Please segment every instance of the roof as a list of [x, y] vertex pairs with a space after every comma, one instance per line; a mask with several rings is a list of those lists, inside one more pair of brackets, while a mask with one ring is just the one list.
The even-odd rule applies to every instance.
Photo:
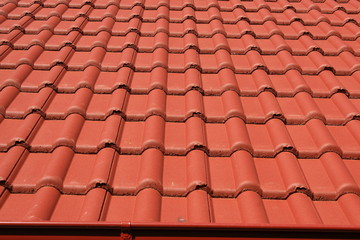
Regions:
[[182, 224], [231, 224], [288, 225], [294, 227], [306, 224], [328, 228], [335, 226], [359, 227], [360, 221], [360, 39], [360, 2], [356, 0], [342, 1], [304, 1], [174, 0], [145, 1], [121, 0], [72, 0], [21, 1], [1, 0], [0, 5], [0, 184], [0, 221], [17, 223], [26, 222], [142, 222], [154, 224], [175, 223]]

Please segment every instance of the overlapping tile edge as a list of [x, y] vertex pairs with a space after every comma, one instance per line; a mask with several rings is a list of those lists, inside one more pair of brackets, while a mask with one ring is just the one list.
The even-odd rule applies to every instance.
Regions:
[[[263, 21], [251, 22], [257, 17], [243, 17], [233, 21], [221, 22], [220, 11], [267, 14], [284, 12], [333, 14], [337, 11], [356, 16], [360, 10], [358, 1], [348, 1], [344, 6], [305, 1], [305, 7], [282, 0], [283, 8], [269, 7], [274, 2], [207, 1], [189, 2], [177, 5], [163, 1], [112, 1], [65, 1], [61, 4], [55, 2], [21, 1], [17, 3], [8, 2], [0, 13], [4, 20], [10, 19], [28, 24], [33, 20], [47, 20], [49, 24], [41, 30], [42, 35], [30, 44], [17, 46], [18, 34], [38, 33], [39, 25], [29, 30], [23, 25], [0, 29], [6, 35], [1, 42], [1, 72], [12, 72], [1, 80], [0, 96], [2, 127], [0, 180], [3, 186], [0, 215], [13, 221], [83, 220], [117, 221], [121, 220], [177, 222], [225, 222], [359, 224], [360, 208], [358, 166], [360, 144], [357, 101], [359, 73], [358, 46], [339, 45], [338, 49], [329, 52], [318, 46], [313, 41], [357, 41], [359, 34], [358, 21], [353, 18], [335, 23], [324, 18], [307, 22], [294, 16], [290, 21], [281, 23], [272, 16]], [[354, 35], [332, 31], [323, 34], [307, 30], [297, 35], [284, 35], [275, 24], [307, 27], [344, 28], [350, 23]], [[129, 18], [95, 18], [96, 24], [86, 29], [87, 23], [94, 22], [86, 15], [98, 7], [139, 11]], [[60, 7], [64, 14], [66, 6], [84, 11], [74, 18], [60, 19], [55, 12], [50, 18], [36, 18], [36, 12], [42, 7]], [[281, 46], [267, 51], [255, 42], [264, 38], [275, 42], [282, 39], [302, 41], [310, 45], [301, 50], [294, 50], [286, 43], [280, 41]], [[184, 25], [183, 33], [166, 29], [164, 10], [184, 11], [185, 17], [169, 22]], [[201, 20], [197, 23], [209, 25], [214, 31], [203, 34], [196, 31], [194, 10], [215, 13], [209, 20]], [[126, 45], [112, 49], [113, 54], [103, 65], [108, 49], [105, 42], [114, 36], [124, 36]], [[52, 36], [68, 35], [63, 45], [46, 52], [46, 43]], [[91, 47], [84, 43], [85, 48], [78, 50], [76, 44], [82, 34], [96, 37], [99, 44]], [[240, 37], [247, 45], [233, 54], [226, 38]], [[75, 95], [68, 107], [59, 112], [64, 97], [49, 111], [54, 100], [63, 94]], [[71, 86], [68, 82], [61, 86], [62, 76], [71, 73], [79, 73], [84, 76]], [[224, 24], [240, 24], [247, 31], [233, 35], [220, 26]], [[158, 24], [160, 30], [142, 34], [141, 21]], [[203, 47], [194, 43], [204, 37], [210, 37], [215, 46], [202, 52]], [[274, 31], [264, 35], [250, 29], [251, 24], [265, 25]], [[69, 30], [56, 30], [51, 24], [76, 20]], [[155, 36], [156, 47], [141, 46], [139, 40], [143, 37]], [[184, 47], [173, 48], [166, 43], [169, 37], [185, 40]], [[115, 32], [109, 28], [122, 21], [136, 27]], [[107, 97], [108, 109], [99, 110], [95, 94]], [[145, 100], [148, 105], [129, 108], [130, 98]], [[181, 85], [171, 85], [170, 74], [182, 74]], [[24, 200], [24, 207], [16, 217], [11, 205]], [[148, 10], [158, 11], [158, 16], [147, 21], [143, 15]], [[117, 75], [114, 82], [107, 75], [98, 86], [97, 77], [104, 73]], [[73, 209], [63, 212], [64, 207], [69, 207], [69, 202], [80, 204], [76, 214]], [[10, 14], [17, 6], [31, 9], [22, 14]], [[183, 111], [179, 112], [165, 105], [172, 102], [175, 106], [180, 103]], [[120, 65], [112, 65], [111, 61], [116, 54], [121, 57]], [[144, 132], [139, 137], [128, 134], [139, 129]], [[51, 62], [47, 60], [56, 49], [58, 56]], [[331, 56], [341, 57], [342, 61], [333, 63]], [[18, 52], [23, 50], [25, 57], [18, 61]], [[53, 134], [48, 132], [59, 127], [63, 131]], [[286, 64], [270, 64], [278, 58]], [[290, 106], [296, 103], [299, 109], [294, 113]], [[46, 80], [39, 79], [43, 72], [49, 74]], [[95, 128], [98, 132], [96, 139], [90, 134]], [[16, 136], [12, 138], [14, 126], [18, 124]], [[285, 77], [279, 83], [275, 84], [273, 79]], [[174, 136], [174, 132], [181, 130], [182, 136]], [[328, 213], [329, 209], [337, 214], [336, 218]], [[312, 74], [321, 85], [316, 87]], [[81, 177], [75, 172], [86, 169]], [[94, 32], [97, 23], [105, 23]], [[251, 108], [263, 109], [260, 114]], [[140, 74], [135, 85], [133, 77]], [[182, 176], [172, 176], [180, 170]], [[185, 63], [179, 65], [178, 56]], [[218, 111], [213, 111], [212, 106], [218, 106]], [[36, 72], [35, 79], [28, 74]], [[94, 111], [89, 113], [90, 106], [94, 106]], [[316, 64], [307, 65], [308, 60]]]

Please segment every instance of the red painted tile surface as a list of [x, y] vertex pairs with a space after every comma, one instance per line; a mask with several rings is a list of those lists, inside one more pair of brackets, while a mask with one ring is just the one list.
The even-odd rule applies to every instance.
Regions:
[[0, 221], [116, 221], [154, 222], [287, 224], [360, 225], [360, 219], [360, 18], [360, 5], [358, 1], [267, 1], [212, 0], [196, 1], [46, 1], [2, 1], [0, 8]]

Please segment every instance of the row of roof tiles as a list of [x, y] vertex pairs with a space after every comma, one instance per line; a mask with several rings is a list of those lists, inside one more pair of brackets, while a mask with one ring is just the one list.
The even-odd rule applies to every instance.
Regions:
[[302, 35], [298, 40], [290, 39], [284, 39], [279, 35], [274, 35], [267, 39], [256, 39], [252, 35], [248, 34], [243, 35], [240, 39], [226, 39], [222, 34], [216, 34], [210, 38], [198, 38], [191, 33], [186, 34], [183, 38], [173, 37], [169, 37], [161, 33], [159, 33], [153, 37], [139, 36], [134, 31], [125, 36], [110, 36], [104, 32], [97, 35], [80, 35], [72, 42], [69, 35], [53, 35], [48, 39], [47, 34], [41, 32], [39, 35], [25, 34], [21, 34], [14, 36], [10, 36], [7, 34], [0, 34], [0, 45], [8, 45], [14, 50], [27, 50], [36, 45], [40, 46], [45, 50], [59, 51], [65, 46], [70, 46], [77, 51], [91, 51], [96, 47], [101, 47], [110, 52], [120, 52], [129, 47], [136, 49], [140, 53], [144, 52], [151, 53], [160, 48], [164, 48], [170, 53], [184, 53], [189, 49], [194, 49], [201, 54], [213, 54], [220, 49], [224, 49], [231, 54], [245, 54], [253, 49], [264, 55], [275, 55], [285, 49], [293, 55], [308, 55], [313, 51], [317, 51], [324, 55], [337, 56], [346, 51], [351, 53], [355, 56], [360, 56], [360, 43], [356, 41], [343, 40], [336, 36], [331, 36], [326, 40], [313, 40], [309, 35]]
[[59, 5], [55, 8], [41, 8], [41, 6], [32, 5], [31, 7], [25, 8], [16, 7], [15, 2], [2, 7], [0, 14], [10, 20], [18, 20], [25, 16], [31, 16], [38, 20], [46, 20], [52, 16], [56, 16], [67, 21], [72, 21], [81, 16], [88, 18], [91, 21], [100, 21], [107, 17], [111, 17], [117, 21], [123, 21], [127, 22], [136, 16], [145, 22], [155, 22], [161, 18], [167, 19], [171, 22], [183, 22], [187, 19], [192, 19], [197, 23], [208, 23], [214, 19], [218, 19], [223, 23], [234, 24], [241, 20], [245, 20], [252, 24], [263, 24], [267, 21], [272, 21], [279, 25], [288, 25], [295, 21], [299, 21], [306, 25], [316, 25], [321, 22], [325, 22], [335, 26], [342, 26], [348, 22], [353, 22], [359, 26], [360, 19], [357, 14], [350, 15], [339, 9], [333, 13], [325, 14], [316, 9], [312, 9], [307, 13], [297, 13], [292, 9], [287, 9], [283, 12], [279, 13], [272, 13], [269, 9], [263, 8], [256, 12], [247, 12], [242, 9], [238, 8], [231, 12], [219, 11], [219, 9], [214, 7], [210, 8], [206, 11], [196, 11], [190, 7], [186, 7], [180, 11], [176, 10], [169, 10], [167, 6], [162, 6], [155, 10], [145, 10], [140, 5], [128, 10], [122, 9], [120, 12], [118, 6], [112, 5], [105, 9], [94, 9], [89, 5], [84, 5], [81, 9], [75, 8], [68, 8], [65, 4]]
[[23, 64], [14, 69], [2, 69], [0, 77], [0, 87], [3, 89], [8, 86], [14, 86], [22, 91], [29, 92], [37, 92], [47, 86], [53, 88], [56, 92], [75, 93], [77, 90], [85, 87], [90, 89], [95, 93], [110, 93], [119, 88], [123, 88], [134, 94], [146, 94], [154, 89], [161, 89], [170, 95], [183, 95], [190, 90], [195, 89], [206, 95], [216, 95], [220, 96], [223, 92], [230, 90], [234, 90], [241, 96], [256, 96], [265, 91], [270, 91], [276, 96], [289, 97], [294, 96], [300, 92], [306, 92], [315, 97], [329, 97], [338, 92], [342, 92], [353, 98], [359, 98], [360, 94], [359, 71], [355, 72], [350, 76], [335, 76], [331, 71], [325, 70], [316, 75], [302, 75], [296, 70], [290, 70], [281, 75], [268, 75], [265, 71], [260, 69], [256, 70], [250, 74], [236, 74], [229, 69], [222, 69], [216, 74], [208, 74], [200, 73], [197, 69], [193, 68], [186, 70], [184, 74], [174, 73], [169, 73], [162, 67], [155, 68], [150, 72], [134, 72], [133, 69], [126, 67], [121, 68], [118, 72], [102, 72], [97, 67], [91, 66], [87, 67], [84, 71], [67, 71], [63, 66], [53, 66], [50, 71], [34, 70], [27, 64]]
[[217, 8], [222, 11], [232, 11], [238, 8], [251, 12], [256, 12], [264, 8], [274, 12], [283, 12], [288, 9], [292, 9], [298, 13], [308, 12], [313, 9], [329, 14], [341, 9], [348, 14], [354, 14], [359, 13], [359, 2], [356, 0], [331, 0], [327, 1], [319, 0], [309, 0], [297, 1], [289, 0], [269, 1], [265, 0], [245, 1], [229, 0], [231, 1], [215, 0], [160, 0], [146, 0], [148, 1], [140, 0], [98, 0], [94, 1], [84, 0], [49, 0], [45, 1], [31, 0], [22, 0], [18, 1], [14, 0], [1, 0], [0, 5], [1, 6], [12, 3], [19, 7], [29, 7], [34, 4], [38, 4], [48, 8], [53, 8], [61, 4], [64, 4], [72, 8], [81, 8], [85, 5], [89, 5], [95, 8], [103, 9], [113, 5], [123, 9], [130, 9], [136, 6], [141, 6], [148, 10], [159, 8], [161, 6], [165, 6], [173, 10], [181, 10], [187, 7], [190, 7], [199, 11], [205, 11], [213, 7]]
[[15, 145], [22, 145], [34, 152], [51, 152], [59, 146], [68, 146], [78, 153], [96, 153], [104, 147], [111, 147], [124, 154], [140, 154], [145, 150], [151, 148], [158, 148], [167, 155], [185, 155], [193, 149], [200, 149], [212, 156], [229, 156], [239, 150], [245, 150], [257, 157], [273, 157], [283, 151], [290, 151], [302, 158], [317, 158], [327, 152], [334, 152], [345, 158], [359, 159], [358, 150], [360, 146], [360, 121], [351, 119], [345, 126], [328, 126], [318, 119], [311, 119], [304, 125], [285, 125], [280, 119], [270, 119], [264, 124], [245, 124], [241, 118], [230, 118], [224, 123], [205, 123], [200, 117], [191, 117], [185, 122], [166, 122], [162, 117], [154, 115], [148, 117], [145, 121], [137, 122], [125, 121], [120, 115], [111, 115], [104, 121], [95, 121], [85, 120], [80, 114], [71, 114], [64, 120], [46, 120], [38, 114], [30, 114], [24, 119], [5, 119], [1, 121], [0, 151], [7, 151]]
[[33, 193], [45, 186], [52, 186], [65, 194], [85, 194], [97, 186], [108, 190], [114, 195], [136, 195], [142, 190], [150, 188], [155, 189], [163, 196], [186, 196], [191, 192], [197, 189], [201, 189], [209, 193], [211, 197], [233, 198], [245, 191], [250, 190], [258, 193], [262, 198], [279, 199], [285, 199], [293, 193], [303, 193], [307, 195], [313, 200], [336, 200], [344, 194], [349, 193], [360, 195], [360, 178], [358, 172], [360, 168], [359, 160], [345, 160], [335, 153], [331, 152], [325, 153], [318, 159], [297, 159], [294, 154], [287, 152], [281, 152], [274, 158], [253, 158], [248, 152], [240, 150], [236, 152], [230, 157], [208, 157], [203, 151], [197, 150], [190, 151], [186, 156], [164, 156], [162, 152], [156, 149], [147, 149], [140, 155], [119, 155], [113, 148], [104, 148], [97, 154], [78, 154], [68, 147], [59, 147], [52, 153], [32, 153], [20, 146], [15, 146], [6, 153], [0, 153], [1, 158], [0, 183], [12, 193]]
[[107, 52], [101, 47], [96, 47], [90, 52], [79, 52], [68, 46], [63, 47], [60, 51], [47, 51], [39, 46], [33, 46], [26, 50], [16, 50], [10, 51], [6, 48], [1, 56], [0, 68], [16, 68], [22, 64], [26, 64], [36, 69], [45, 70], [49, 70], [56, 65], [60, 65], [65, 66], [68, 70], [77, 71], [83, 70], [89, 66], [95, 66], [103, 71], [117, 71], [123, 67], [128, 67], [133, 68], [137, 71], [145, 71], [149, 72], [155, 68], [160, 67], [165, 68], [170, 72], [175, 72], [182, 73], [191, 68], [195, 68], [204, 73], [217, 73], [222, 69], [227, 68], [232, 70], [236, 73], [245, 73], [249, 74], [258, 69], [261, 69], [270, 74], [283, 74], [294, 68], [302, 74], [316, 75], [325, 70], [330, 70], [337, 75], [350, 75], [360, 70], [360, 63], [356, 57], [348, 52], [343, 52], [336, 56], [324, 56], [317, 51], [313, 51], [305, 56], [292, 56], [288, 51], [283, 50], [274, 55], [261, 55], [259, 52], [252, 50], [243, 55], [231, 55], [225, 50], [221, 49], [212, 54], [199, 54], [195, 49], [188, 49], [183, 54], [173, 53], [168, 53], [166, 49], [158, 48], [152, 53], [138, 53], [134, 48], [127, 48], [120, 52]]
[[124, 89], [117, 89], [110, 94], [94, 94], [89, 88], [81, 88], [73, 94], [56, 93], [52, 88], [46, 87], [35, 93], [21, 92], [16, 88], [11, 86], [3, 89], [0, 93], [0, 113], [3, 117], [11, 119], [21, 119], [34, 112], [41, 114], [46, 120], [63, 119], [74, 113], [82, 115], [87, 120], [104, 120], [113, 114], [120, 115], [128, 121], [142, 121], [153, 115], [158, 115], [171, 122], [184, 122], [189, 118], [196, 115], [202, 118], [207, 123], [222, 123], [233, 117], [241, 118], [247, 123], [265, 123], [272, 118], [279, 118], [287, 124], [304, 124], [312, 119], [320, 119], [327, 125], [345, 125], [351, 120], [360, 118], [360, 99], [350, 99], [343, 93], [336, 93], [330, 98], [312, 98], [308, 92], [300, 92], [293, 97], [287, 98], [276, 97], [269, 91], [262, 92], [256, 97], [241, 97], [234, 91], [226, 91], [220, 96], [203, 96], [198, 90], [191, 90], [184, 95], [167, 95], [163, 90], [155, 89], [146, 94], [131, 94]]
[[0, 219], [4, 221], [65, 221], [76, 222], [80, 221], [139, 222], [150, 222], [154, 223], [163, 222], [214, 223], [244, 223], [265, 224], [269, 223], [276, 224], [295, 224], [356, 225], [360, 223], [360, 197], [351, 193], [342, 195], [337, 201], [313, 201], [307, 196], [301, 193], [292, 194], [285, 200], [262, 199], [258, 194], [252, 191], [245, 191], [236, 198], [210, 198], [205, 191], [199, 190], [193, 191], [186, 197], [163, 197], [155, 189], [146, 189], [140, 192], [135, 196], [113, 196], [105, 190], [100, 188], [95, 188], [85, 195], [64, 195], [54, 188], [50, 187], [43, 187], [34, 194], [11, 194], [4, 189], [0, 201], [1, 206], [0, 213]]
[[326, 39], [332, 36], [336, 36], [344, 40], [356, 40], [360, 34], [359, 26], [353, 22], [348, 22], [341, 26], [332, 26], [325, 21], [313, 26], [304, 26], [300, 21], [295, 21], [288, 25], [277, 25], [272, 21], [267, 21], [260, 25], [254, 24], [249, 24], [246, 20], [241, 20], [235, 24], [224, 24], [220, 21], [216, 19], [208, 23], [197, 24], [191, 19], [187, 19], [182, 23], [170, 23], [165, 19], [160, 19], [155, 22], [143, 22], [138, 18], [133, 18], [128, 22], [116, 22], [112, 17], [107, 17], [100, 21], [88, 21], [85, 17], [81, 16], [74, 21], [62, 21], [58, 16], [51, 17], [47, 20], [35, 20], [30, 16], [26, 16], [18, 20], [6, 20], [0, 24], [0, 33], [16, 35], [21, 31], [30, 34], [38, 34], [44, 30], [48, 30], [54, 34], [66, 35], [75, 30], [86, 35], [96, 35], [101, 32], [107, 32], [112, 35], [121, 36], [127, 35], [130, 32], [136, 32], [144, 36], [154, 36], [160, 32], [166, 33], [171, 37], [181, 37], [189, 33], [193, 33], [202, 38], [208, 38], [220, 33], [229, 38], [239, 38], [246, 34], [251, 34], [257, 38], [269, 38], [276, 34], [281, 36], [285, 39], [297, 39], [303, 35], [309, 35], [314, 39]]

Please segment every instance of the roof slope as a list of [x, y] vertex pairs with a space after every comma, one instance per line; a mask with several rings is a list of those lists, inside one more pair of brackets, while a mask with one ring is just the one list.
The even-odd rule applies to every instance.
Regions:
[[0, 107], [1, 114], [0, 133], [0, 221], [82, 221], [174, 223], [232, 223], [287, 224], [360, 225], [360, 39], [360, 2], [356, 0], [315, 2], [307, 0], [297, 2], [256, 0], [250, 1], [185, 0], [181, 1], [86, 0], [8, 1], [2, 0], [0, 4]]

